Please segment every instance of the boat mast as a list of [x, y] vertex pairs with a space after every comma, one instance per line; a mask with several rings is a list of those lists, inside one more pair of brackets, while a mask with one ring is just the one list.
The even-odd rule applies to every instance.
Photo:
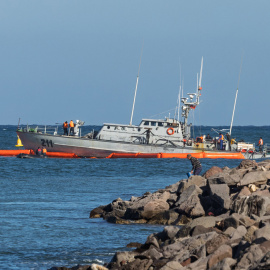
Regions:
[[140, 67], [141, 65], [141, 61], [143, 49], [143, 46], [141, 52], [141, 53], [139, 66], [137, 78], [136, 83], [134, 98], [133, 103], [132, 111], [131, 115], [130, 124], [128, 125], [132, 125], [133, 115], [135, 103], [137, 90], [139, 78]]
[[230, 128], [229, 134], [231, 135], [232, 128], [234, 117], [234, 115], [236, 104], [238, 94], [238, 90], [239, 86], [240, 78], [242, 67], [243, 58], [242, 56], [240, 70], [239, 75], [237, 87], [235, 99], [233, 111], [231, 123]]
[[[203, 61], [203, 57], [202, 56], [201, 65], [199, 83], [196, 93], [188, 93], [188, 95], [190, 99], [190, 101], [188, 101], [188, 98], [181, 98], [183, 104], [185, 104], [182, 107], [182, 115], [184, 118], [184, 130], [187, 134], [187, 132], [188, 116], [191, 109], [195, 109], [197, 105], [199, 105], [200, 102], [199, 99], [201, 95], [201, 91], [202, 89], [201, 85], [202, 77]], [[193, 98], [196, 97], [195, 101], [193, 101]]]

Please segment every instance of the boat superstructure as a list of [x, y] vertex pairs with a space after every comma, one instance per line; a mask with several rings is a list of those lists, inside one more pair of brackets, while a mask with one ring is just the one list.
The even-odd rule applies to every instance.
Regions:
[[[132, 117], [129, 125], [105, 123], [99, 131], [93, 131], [83, 136], [81, 135], [80, 128], [85, 122], [77, 120], [75, 124], [75, 136], [60, 135], [58, 129], [49, 132], [48, 128], [43, 129], [37, 126], [33, 128], [29, 126], [18, 128], [17, 133], [26, 149], [31, 149], [35, 150], [39, 147], [46, 147], [48, 152], [61, 152], [72, 153], [82, 157], [91, 157], [104, 158], [114, 153], [134, 154], [139, 153], [145, 154], [158, 153], [187, 154], [188, 153], [204, 153], [211, 154], [218, 157], [232, 156], [233, 153], [237, 154], [241, 153], [241, 158], [261, 158], [268, 155], [267, 148], [260, 152], [256, 152], [254, 144], [225, 140], [224, 149], [219, 149], [218, 137], [208, 139], [205, 135], [197, 138], [192, 138], [191, 133], [192, 124], [188, 122], [189, 112], [199, 106], [202, 89], [201, 82], [202, 76], [203, 58], [201, 64], [200, 76], [197, 85], [197, 89], [186, 97], [181, 97], [182, 120], [168, 117], [164, 119], [142, 119], [139, 125], [132, 125]], [[136, 82], [136, 87], [135, 96], [138, 84]], [[133, 116], [134, 102], [133, 104], [132, 114]]]

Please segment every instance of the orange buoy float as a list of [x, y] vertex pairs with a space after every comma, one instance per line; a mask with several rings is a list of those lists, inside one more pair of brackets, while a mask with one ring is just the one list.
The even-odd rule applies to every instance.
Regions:
[[174, 130], [173, 128], [168, 128], [167, 131], [168, 136], [169, 135], [173, 135], [175, 131]]
[[0, 150], [0, 156], [16, 156], [22, 153], [23, 154], [30, 154], [30, 150]]

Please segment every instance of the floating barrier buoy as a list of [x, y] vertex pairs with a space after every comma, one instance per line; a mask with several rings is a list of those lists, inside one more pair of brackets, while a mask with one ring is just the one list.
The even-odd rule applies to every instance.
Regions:
[[245, 158], [242, 153], [212, 153], [199, 152], [195, 153], [112, 153], [106, 158], [176, 158], [183, 159], [187, 158], [187, 154], [191, 154], [191, 156], [201, 159], [203, 158], [216, 159], [220, 158], [231, 159], [245, 159]]
[[[105, 158], [174, 158], [183, 159], [187, 158], [187, 153], [143, 153], [137, 152], [139, 153], [112, 153], [108, 156]], [[236, 153], [223, 152], [225, 153], [217, 152], [208, 153], [202, 152], [199, 152], [195, 153], [188, 153], [192, 156], [200, 159], [204, 158], [215, 159], [221, 159], [219, 158], [228, 159], [245, 159], [244, 155], [240, 152]], [[35, 152], [32, 150], [0, 150], [0, 156], [16, 156], [20, 154], [35, 155]], [[80, 157], [73, 153], [57, 152], [47, 152], [47, 157], [56, 158], [78, 158]], [[97, 158], [95, 157], [89, 157], [92, 158]]]
[[30, 154], [30, 150], [0, 150], [0, 156], [16, 156], [20, 154]]
[[17, 144], [14, 146], [19, 147], [23, 147], [21, 140], [17, 134]]
[[[16, 156], [20, 154], [35, 155], [35, 153], [32, 149], [30, 150], [0, 150], [0, 156]], [[47, 152], [47, 156], [49, 157], [58, 158], [78, 158], [78, 156], [77, 155], [73, 153], [55, 152]]]

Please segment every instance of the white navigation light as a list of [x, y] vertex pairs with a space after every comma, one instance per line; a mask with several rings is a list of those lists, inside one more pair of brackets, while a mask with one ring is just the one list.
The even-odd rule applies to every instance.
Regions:
[[187, 108], [187, 106], [182, 106], [182, 110], [185, 111]]

